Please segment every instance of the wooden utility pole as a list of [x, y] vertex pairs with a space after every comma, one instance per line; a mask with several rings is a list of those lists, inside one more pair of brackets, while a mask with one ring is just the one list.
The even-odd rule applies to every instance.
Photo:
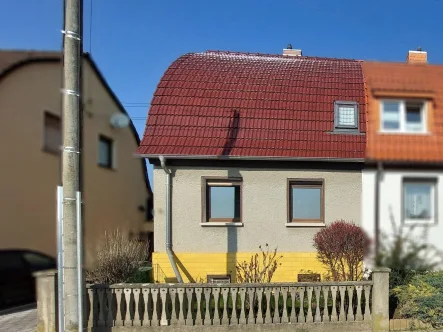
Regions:
[[78, 258], [82, 248], [79, 245], [78, 227], [80, 205], [80, 154], [80, 100], [82, 48], [82, 0], [65, 0], [64, 44], [63, 65], [63, 149], [62, 163], [63, 209], [63, 264], [62, 268], [64, 281], [63, 288], [64, 328], [62, 326], [60, 331], [72, 332], [81, 330], [81, 307], [79, 300], [82, 294], [79, 262]]

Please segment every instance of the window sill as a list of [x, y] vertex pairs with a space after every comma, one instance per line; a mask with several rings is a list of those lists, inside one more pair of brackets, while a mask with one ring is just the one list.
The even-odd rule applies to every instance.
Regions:
[[290, 223], [286, 223], [285, 226], [288, 227], [324, 227], [326, 226], [325, 223], [319, 222], [294, 222]]
[[244, 226], [242, 222], [203, 222], [205, 223], [200, 223], [200, 226], [207, 227], [242, 227]]
[[99, 164], [96, 165], [101, 169], [104, 169], [110, 171], [116, 171], [116, 168], [112, 166], [107, 166]]

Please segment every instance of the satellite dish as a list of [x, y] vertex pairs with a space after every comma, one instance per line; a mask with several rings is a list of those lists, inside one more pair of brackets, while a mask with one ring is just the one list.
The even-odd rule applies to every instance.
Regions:
[[126, 114], [120, 113], [115, 113], [111, 116], [110, 121], [110, 123], [112, 127], [117, 128], [123, 128], [127, 127], [130, 123], [130, 119]]

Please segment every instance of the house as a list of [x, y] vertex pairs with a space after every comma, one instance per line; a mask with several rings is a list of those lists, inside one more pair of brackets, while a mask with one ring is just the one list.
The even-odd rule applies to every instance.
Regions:
[[237, 261], [247, 260], [267, 242], [271, 248], [277, 247], [283, 258], [273, 281], [297, 281], [300, 274], [308, 270], [318, 273], [325, 272], [324, 267], [318, 262], [313, 244], [313, 236], [326, 225], [336, 220], [343, 219], [361, 224], [362, 174], [364, 166], [366, 138], [366, 97], [361, 61], [310, 57], [302, 56], [300, 50], [286, 49], [283, 55], [270, 55], [213, 51], [187, 54], [177, 59], [166, 71], [159, 83], [152, 100], [144, 136], [138, 150], [140, 156], [148, 159], [153, 166], [155, 219], [155, 250], [153, 257], [155, 279], [160, 282], [186, 281], [235, 281], [235, 265]]
[[[0, 51], [0, 107], [2, 118], [0, 122], [1, 141], [0, 148], [2, 154], [0, 182], [0, 248], [27, 248], [56, 256], [56, 190], [61, 178], [61, 112], [62, 102], [61, 87], [62, 71], [61, 54], [57, 52], [23, 51]], [[109, 119], [116, 114], [126, 114], [125, 110], [105, 80], [90, 55], [84, 54], [83, 59], [83, 135], [84, 146], [82, 154], [85, 247], [85, 264], [93, 263], [93, 252], [100, 237], [108, 230], [119, 228], [135, 235], [144, 232], [152, 238], [153, 226], [149, 211], [152, 206], [152, 193], [147, 175], [145, 162], [133, 156], [139, 144], [139, 138], [132, 123], [123, 128], [113, 128]]]
[[406, 235], [412, 230], [411, 238], [436, 246], [439, 251], [443, 250], [443, 201], [440, 196], [443, 191], [443, 66], [427, 64], [427, 53], [421, 50], [409, 52], [405, 63], [363, 62], [363, 69], [368, 91], [368, 123], [366, 156], [367, 166], [363, 173], [363, 197], [362, 220], [364, 228], [373, 238], [378, 232], [380, 245], [385, 235], [389, 237], [401, 230]]

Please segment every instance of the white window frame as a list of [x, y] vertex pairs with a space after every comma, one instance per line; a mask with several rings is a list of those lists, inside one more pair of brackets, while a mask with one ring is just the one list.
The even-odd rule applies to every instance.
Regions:
[[[402, 220], [405, 225], [431, 225], [436, 224], [437, 219], [438, 203], [437, 195], [438, 181], [436, 178], [426, 178], [408, 177], [403, 178], [401, 189], [402, 191], [402, 202], [401, 206], [402, 210]], [[412, 219], [405, 217], [405, 184], [409, 183], [422, 184], [427, 184], [431, 186], [431, 217], [427, 218], [417, 219], [419, 218]]]
[[[399, 99], [381, 99], [380, 102], [380, 131], [384, 133], [396, 133], [419, 134], [426, 134], [428, 129], [427, 126], [427, 104], [426, 100], [421, 100]], [[421, 113], [422, 123], [422, 129], [419, 131], [413, 131], [407, 130], [406, 113], [406, 106], [407, 102], [422, 103]], [[400, 110], [399, 119], [399, 129], [388, 129], [384, 128], [384, 102], [395, 102], [399, 103], [399, 112]]]

